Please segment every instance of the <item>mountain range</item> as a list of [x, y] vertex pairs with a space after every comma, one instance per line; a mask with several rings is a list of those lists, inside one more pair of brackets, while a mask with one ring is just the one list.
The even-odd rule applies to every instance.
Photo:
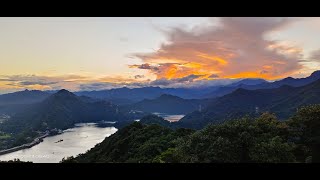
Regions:
[[319, 79], [320, 79], [320, 71], [314, 71], [309, 77], [303, 78], [295, 78], [289, 77], [276, 81], [272, 82], [268, 82], [262, 79], [245, 79], [235, 83], [223, 87], [219, 87], [202, 97], [207, 98], [219, 97], [230, 93], [240, 88], [251, 90], [262, 89], [269, 89], [278, 88], [284, 85], [295, 87], [303, 86], [313, 82]]
[[71, 127], [76, 123], [92, 122], [103, 121], [119, 121], [131, 119], [134, 119], [133, 115], [126, 112], [121, 111], [118, 106], [106, 101], [96, 100], [91, 100], [87, 97], [79, 97], [72, 93], [68, 91], [63, 89], [54, 94], [51, 95], [42, 101], [41, 102], [29, 105], [25, 105], [23, 109], [17, 113], [12, 115], [8, 121], [1, 125], [2, 127], [6, 127], [6, 131], [14, 132], [19, 131], [28, 127], [39, 130], [51, 129], [55, 128], [64, 129]]
[[281, 119], [287, 118], [295, 112], [299, 107], [307, 105], [320, 103], [320, 79], [301, 87], [294, 87], [286, 85], [273, 89], [268, 89], [248, 90], [240, 88], [229, 94], [215, 99], [202, 111], [195, 111], [182, 118], [179, 123], [183, 126], [200, 128], [209, 123], [219, 123], [234, 118], [241, 117], [245, 115], [251, 115], [253, 116], [258, 115], [262, 112], [269, 111], [276, 114]]
[[189, 113], [200, 108], [198, 107], [204, 107], [209, 100], [207, 99], [184, 99], [177, 96], [175, 96], [167, 94], [162, 94], [162, 95], [154, 99], [145, 99], [137, 103], [127, 106], [128, 109], [141, 111], [153, 113], [154, 112], [172, 114], [184, 114]]
[[[295, 79], [290, 77], [274, 82], [268, 82], [262, 79], [243, 79], [223, 87], [189, 88], [169, 88], [151, 87], [135, 88], [131, 89], [126, 87], [115, 89], [99, 91], [83, 91], [72, 93], [66, 90], [44, 92], [35, 90], [31, 91], [27, 90], [8, 94], [0, 95], [0, 114], [6, 114], [11, 116], [9, 125], [16, 128], [26, 126], [41, 128], [66, 128], [78, 122], [94, 122], [103, 120], [108, 121], [132, 121], [140, 118], [146, 114], [155, 112], [173, 114], [188, 114], [179, 123], [183, 126], [202, 128], [206, 123], [217, 122], [222, 122], [228, 119], [248, 114], [253, 116], [265, 111], [275, 112], [280, 119], [285, 119], [300, 106], [315, 103], [320, 103], [319, 95], [319, 87], [320, 71], [316, 71], [308, 77]], [[212, 97], [210, 98], [199, 98], [201, 97]], [[132, 110], [137, 112], [132, 114]]]
[[34, 103], [39, 102], [50, 96], [50, 93], [45, 92], [37, 90], [30, 90], [32, 91], [25, 89], [27, 90], [17, 92], [0, 95], [0, 105], [17, 104], [30, 104]]

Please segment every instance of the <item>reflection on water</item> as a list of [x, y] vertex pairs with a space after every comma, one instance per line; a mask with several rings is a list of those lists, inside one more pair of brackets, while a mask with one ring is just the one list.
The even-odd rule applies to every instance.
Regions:
[[113, 127], [104, 127], [102, 128], [98, 127], [93, 123], [81, 123], [83, 124], [78, 124], [73, 128], [65, 130], [62, 134], [45, 138], [41, 143], [30, 148], [3, 155], [0, 156], [0, 160], [6, 161], [18, 158], [23, 161], [31, 161], [37, 163], [56, 163], [60, 161], [63, 157], [74, 156], [85, 152], [93, 147], [98, 143], [102, 142], [104, 139], [117, 131], [117, 129]]
[[164, 118], [166, 120], [172, 122], [176, 122], [183, 118], [185, 115], [172, 115], [164, 113], [162, 113], [154, 112], [153, 114], [157, 115]]

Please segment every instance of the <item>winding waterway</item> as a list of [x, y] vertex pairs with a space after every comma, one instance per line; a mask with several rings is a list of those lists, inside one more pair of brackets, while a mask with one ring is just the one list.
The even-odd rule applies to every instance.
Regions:
[[104, 140], [107, 137], [111, 135], [117, 131], [117, 129], [113, 127], [98, 127], [93, 123], [84, 123], [82, 124], [78, 124], [73, 128], [65, 130], [62, 134], [57, 135], [44, 138], [41, 143], [30, 148], [21, 150], [0, 156], [0, 160], [5, 161], [11, 160], [17, 158], [23, 161], [31, 161], [35, 163], [57, 163], [62, 160], [63, 157], [75, 156], [81, 153], [85, 153], [85, 152]]
[[[41, 143], [30, 148], [21, 150], [4, 155], [0, 155], [0, 161], [6, 161], [15, 159], [19, 159], [22, 161], [31, 161], [35, 163], [56, 163], [61, 162], [62, 158], [72, 156], [76, 156], [81, 153], [84, 153], [88, 150], [92, 148], [97, 144], [101, 142], [107, 137], [111, 135], [118, 130], [114, 127], [99, 127], [94, 123], [82, 123], [80, 124], [76, 124], [74, 128], [68, 129], [61, 134], [44, 138]], [[161, 113], [153, 113], [162, 117], [166, 120], [173, 122], [180, 120], [184, 115], [172, 115]]]

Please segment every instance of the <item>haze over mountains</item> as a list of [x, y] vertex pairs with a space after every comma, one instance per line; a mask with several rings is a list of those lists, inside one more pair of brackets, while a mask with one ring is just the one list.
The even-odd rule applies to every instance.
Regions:
[[320, 80], [316, 80], [315, 82], [299, 87], [294, 87], [286, 85], [282, 85], [281, 87], [273, 89], [268, 89], [248, 90], [240, 88], [231, 93], [216, 99], [209, 104], [202, 112], [196, 111], [182, 118], [179, 123], [184, 124], [184, 126], [201, 128], [202, 127], [209, 123], [218, 123], [234, 118], [241, 117], [245, 115], [258, 115], [262, 112], [266, 112], [267, 111], [275, 113], [280, 119], [284, 119], [290, 117], [300, 106], [320, 103]]
[[[319, 94], [319, 87], [320, 71], [316, 71], [308, 77], [299, 79], [287, 78], [273, 82], [268, 82], [262, 79], [243, 79], [229, 85], [222, 87], [208, 87], [200, 89], [194, 88], [168, 88], [152, 87], [136, 88], [130, 89], [125, 87], [123, 88], [99, 91], [83, 91], [72, 93], [66, 90], [46, 92], [33, 90], [31, 91], [27, 90], [8, 94], [0, 95], [0, 113], [10, 115], [12, 124], [17, 123], [15, 127], [29, 125], [36, 126], [41, 129], [45, 128], [65, 128], [79, 122], [92, 122], [104, 120], [109, 121], [132, 121], [143, 114], [157, 112], [171, 114], [187, 114], [180, 122], [183, 126], [199, 128], [210, 122], [221, 122], [229, 118], [238, 117], [247, 114], [254, 115], [266, 111], [271, 111], [276, 113], [280, 119], [288, 117], [297, 108], [303, 105], [315, 103], [320, 103]], [[141, 110], [141, 114], [137, 113]]]
[[268, 89], [277, 88], [283, 85], [287, 85], [297, 87], [305, 85], [315, 81], [320, 78], [320, 71], [316, 71], [308, 77], [304, 78], [293, 78], [289, 77], [284, 79], [273, 82], [269, 82], [263, 79], [248, 78], [240, 80], [225, 86], [213, 86], [194, 88], [167, 88], [153, 87], [131, 88], [127, 88], [127, 87], [115, 89], [96, 91], [83, 91], [75, 92], [76, 95], [82, 95], [90, 97], [95, 98], [103, 99], [111, 101], [116, 104], [121, 105], [129, 104], [134, 103], [141, 101], [145, 99], [155, 99], [163, 94], [167, 94], [180, 97], [186, 99], [201, 99], [219, 97], [230, 93], [239, 88], [247, 89], [251, 90], [260, 89]]
[[29, 127], [34, 129], [41, 130], [57, 128], [61, 129], [65, 129], [71, 127], [76, 123], [90, 122], [105, 121], [119, 121], [131, 119], [135, 118], [130, 116], [130, 114], [121, 111], [118, 106], [106, 101], [102, 101], [90, 100], [90, 98], [79, 97], [72, 93], [68, 91], [63, 89], [54, 94], [51, 95], [42, 101], [38, 103], [23, 106], [23, 108], [16, 113], [10, 114], [11, 118], [4, 124], [6, 131], [16, 132]]
[[[157, 124], [168, 129], [178, 129], [182, 128], [195, 129], [201, 129], [205, 127], [209, 124], [220, 124], [239, 118], [246, 116], [256, 118], [266, 111], [273, 113], [278, 117], [280, 121], [287, 119], [293, 115], [297, 109], [305, 105], [320, 104], [320, 74], [318, 70], [308, 77], [299, 79], [289, 78], [273, 82], [268, 82], [262, 79], [244, 79], [223, 87], [209, 87], [200, 89], [196, 89], [148, 87], [131, 89], [127, 88], [123, 88], [99, 91], [70, 92], [64, 89], [57, 91], [46, 92], [40, 91], [31, 91], [27, 90], [8, 94], [0, 95], [0, 131], [3, 137], [10, 137], [1, 141], [1, 149], [6, 149], [28, 143], [48, 130], [61, 129], [67, 129], [72, 127], [77, 123], [90, 123], [88, 122], [98, 123], [100, 127], [111, 126], [121, 129], [131, 126], [138, 118], [142, 124], [147, 124], [153, 127], [153, 124]], [[170, 122], [152, 113], [161, 113], [175, 115], [186, 115], [177, 122]], [[100, 146], [95, 146], [98, 152], [94, 151], [94, 153], [100, 154]], [[130, 134], [126, 135], [122, 134], [120, 139], [126, 139]], [[161, 146], [161, 137], [159, 143], [157, 146]], [[111, 139], [118, 136], [110, 136]], [[150, 136], [152, 142], [154, 138]], [[146, 143], [152, 147], [152, 144]], [[208, 96], [212, 98], [204, 98]]]
[[159, 97], [154, 99], [145, 99], [137, 103], [127, 106], [127, 108], [134, 110], [142, 111], [151, 113], [154, 112], [173, 114], [184, 114], [189, 113], [198, 109], [202, 107], [206, 106], [209, 100], [207, 99], [184, 99], [177, 96], [175, 96], [167, 94], [164, 94]]
[[204, 96], [209, 98], [212, 97], [217, 97], [225, 95], [230, 93], [239, 88], [248, 89], [248, 90], [263, 89], [269, 89], [281, 87], [281, 86], [286, 85], [294, 87], [298, 87], [301, 86], [306, 85], [320, 79], [320, 71], [314, 71], [309, 77], [303, 78], [296, 78], [288, 77], [281, 80], [276, 81], [272, 82], [268, 82], [264, 80], [260, 79], [245, 79], [227, 86], [221, 87], [216, 89]]
[[23, 90], [25, 91], [21, 91], [7, 94], [0, 95], [0, 105], [17, 104], [30, 104], [34, 103], [39, 102], [50, 96], [50, 93], [45, 92], [37, 90], [33, 90], [29, 91], [30, 90]]
[[150, 87], [134, 88], [130, 89], [130, 88], [125, 87], [123, 88], [113, 89], [109, 90], [95, 91], [85, 91], [75, 92], [76, 95], [84, 95], [90, 97], [104, 99], [109, 100], [122, 105], [126, 104], [135, 103], [145, 99], [153, 99], [158, 97], [162, 95], [163, 94], [169, 94], [174, 96], [178, 96], [182, 98], [189, 99], [198, 99], [202, 97], [206, 92], [210, 92], [211, 88], [213, 87], [209, 87], [200, 89], [189, 88], [191, 89], [185, 88], [170, 88]]

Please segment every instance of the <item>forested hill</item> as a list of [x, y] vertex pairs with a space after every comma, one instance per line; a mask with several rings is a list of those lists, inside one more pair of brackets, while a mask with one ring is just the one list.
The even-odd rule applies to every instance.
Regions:
[[134, 119], [131, 115], [126, 112], [121, 112], [119, 108], [115, 105], [109, 102], [99, 100], [101, 101], [90, 100], [87, 98], [79, 97], [72, 93], [66, 90], [61, 90], [54, 94], [53, 94], [40, 103], [33, 104], [25, 107], [23, 111], [11, 117], [10, 119], [0, 126], [3, 131], [8, 132], [20, 132], [24, 129], [30, 128], [38, 130], [42, 130], [55, 128], [64, 129], [71, 127], [76, 123], [87, 122], [94, 122], [103, 120], [108, 121], [122, 121], [130, 119]]
[[162, 94], [162, 95], [154, 99], [146, 99], [137, 103], [127, 106], [128, 109], [136, 110], [153, 113], [154, 112], [173, 114], [184, 114], [189, 113], [198, 109], [199, 109], [200, 106], [204, 107], [207, 103], [210, 100], [204, 99], [203, 100], [197, 99], [184, 99], [177, 96], [175, 96], [167, 94]]
[[296, 110], [298, 108], [304, 105], [315, 104], [320, 103], [320, 79], [303, 87], [293, 87], [285, 85], [275, 89], [248, 90], [242, 89], [238, 89], [232, 93], [216, 99], [217, 100], [211, 102], [202, 112], [195, 111], [182, 118], [179, 123], [184, 124], [181, 126], [199, 128], [203, 127], [209, 123], [217, 123], [225, 121], [232, 118], [240, 117], [244, 115], [250, 115], [254, 116], [258, 115], [262, 112], [268, 111], [273, 112], [281, 119], [285, 119], [292, 115]]
[[169, 128], [161, 126], [157, 123], [160, 119], [150, 116], [151, 120], [144, 120], [147, 124], [136, 122], [121, 129], [87, 152], [76, 157], [70, 157], [63, 160], [66, 164], [68, 162], [95, 163], [100, 162], [104, 163], [117, 162], [121, 163], [125, 162], [142, 163], [156, 162], [157, 163], [219, 163], [260, 162], [267, 163], [320, 162], [320, 136], [319, 132], [320, 124], [320, 104], [299, 109], [296, 114], [286, 121], [279, 121], [273, 114], [265, 113], [256, 118], [244, 117], [226, 122], [221, 124], [209, 125], [203, 129], [196, 131], [189, 129], [179, 129], [173, 130]]

